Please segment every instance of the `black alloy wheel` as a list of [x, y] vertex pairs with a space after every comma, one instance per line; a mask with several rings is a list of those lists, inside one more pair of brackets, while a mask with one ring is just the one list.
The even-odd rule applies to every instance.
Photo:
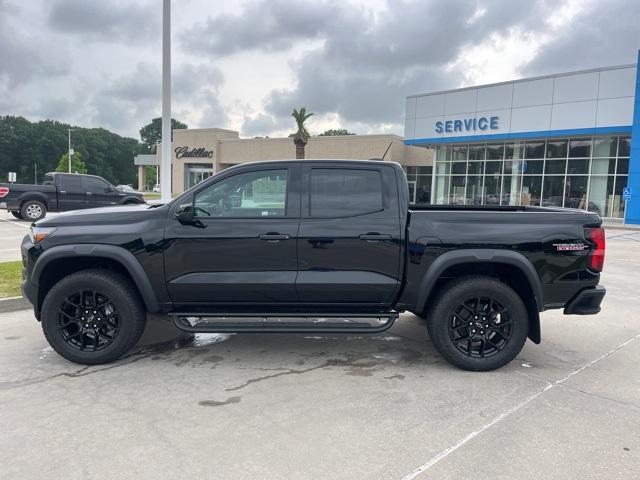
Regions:
[[512, 321], [507, 310], [494, 298], [477, 296], [462, 302], [457, 306], [449, 319], [449, 336], [457, 349], [466, 355], [473, 357], [488, 357], [496, 354], [505, 348], [511, 337]]
[[70, 361], [88, 365], [109, 363], [121, 357], [135, 345], [143, 333], [146, 323], [146, 311], [137, 289], [130, 279], [120, 273], [104, 269], [80, 270], [59, 280], [47, 293], [41, 308], [41, 323], [46, 339], [56, 352]]
[[517, 356], [526, 341], [529, 328], [529, 317], [527, 309], [521, 297], [510, 286], [496, 278], [484, 276], [467, 276], [450, 281], [434, 293], [426, 313], [427, 327], [430, 338], [439, 353], [452, 364], [464, 370], [479, 371], [487, 371], [499, 368], [507, 364]]
[[72, 347], [81, 351], [98, 351], [112, 344], [120, 331], [120, 318], [117, 310], [113, 303], [105, 294], [95, 290], [84, 289], [73, 293], [64, 300], [58, 312], [58, 327], [65, 342]]

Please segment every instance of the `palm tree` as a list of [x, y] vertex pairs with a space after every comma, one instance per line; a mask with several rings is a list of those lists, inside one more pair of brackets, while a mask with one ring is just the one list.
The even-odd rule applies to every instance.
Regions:
[[296, 149], [296, 159], [305, 159], [305, 146], [307, 143], [310, 136], [304, 124], [305, 122], [314, 113], [307, 113], [305, 107], [302, 107], [299, 111], [295, 109], [291, 115], [295, 120], [298, 128], [297, 132], [293, 135], [293, 139]]

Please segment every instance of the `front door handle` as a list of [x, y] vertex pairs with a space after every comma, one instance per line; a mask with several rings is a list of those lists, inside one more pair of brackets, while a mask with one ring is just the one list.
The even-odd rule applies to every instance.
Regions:
[[391, 240], [392, 236], [388, 234], [380, 234], [376, 232], [368, 232], [370, 233], [360, 235], [359, 238], [366, 241], [370, 242], [387, 240]]
[[290, 239], [290, 235], [286, 234], [272, 233], [268, 233], [264, 234], [258, 235], [261, 240], [272, 242], [278, 242], [282, 240], [286, 240]]

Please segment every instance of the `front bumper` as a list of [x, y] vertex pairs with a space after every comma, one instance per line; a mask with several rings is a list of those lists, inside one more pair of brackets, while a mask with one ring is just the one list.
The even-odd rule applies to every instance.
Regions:
[[564, 314], [587, 315], [598, 314], [601, 310], [600, 305], [606, 293], [604, 286], [598, 285], [597, 286], [588, 288], [582, 290], [567, 303], [564, 310]]

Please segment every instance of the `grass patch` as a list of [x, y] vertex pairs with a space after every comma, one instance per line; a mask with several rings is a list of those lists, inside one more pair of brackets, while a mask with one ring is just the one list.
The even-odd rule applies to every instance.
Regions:
[[20, 287], [21, 279], [22, 261], [17, 261], [15, 262], [6, 262], [0, 263], [0, 298], [13, 297], [21, 295]]
[[144, 196], [145, 199], [150, 200], [156, 200], [160, 199], [160, 194], [158, 193], [145, 193]]

